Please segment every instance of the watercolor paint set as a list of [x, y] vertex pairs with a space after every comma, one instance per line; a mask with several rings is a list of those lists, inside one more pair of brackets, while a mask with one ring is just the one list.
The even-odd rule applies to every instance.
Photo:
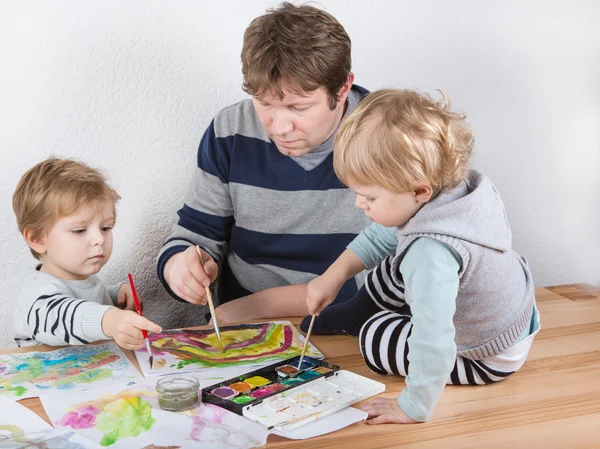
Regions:
[[342, 369], [327, 362], [309, 357], [304, 357], [301, 368], [297, 367], [300, 357], [292, 358], [245, 374], [211, 386], [202, 390], [202, 398], [204, 402], [220, 406], [237, 414], [242, 415], [267, 427], [285, 432], [384, 391], [386, 385]]
[[202, 390], [202, 398], [203, 402], [217, 405], [227, 409], [239, 415], [243, 415], [243, 409], [259, 404], [267, 398], [279, 393], [315, 380], [319, 378], [331, 376], [340, 368], [336, 365], [332, 365], [327, 362], [310, 357], [304, 357], [301, 368], [296, 367], [301, 357], [297, 356], [244, 374], [211, 386]]

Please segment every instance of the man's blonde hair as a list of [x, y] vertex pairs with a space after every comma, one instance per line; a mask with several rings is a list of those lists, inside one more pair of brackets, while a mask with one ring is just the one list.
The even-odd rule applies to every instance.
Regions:
[[450, 190], [466, 177], [468, 170], [468, 161], [473, 149], [473, 131], [464, 121], [465, 115], [451, 112], [448, 98], [442, 93], [442, 101], [434, 102], [430, 96], [409, 90], [384, 89], [368, 95], [343, 123], [334, 140], [334, 169], [340, 180], [346, 184], [353, 183], [378, 186], [395, 193], [412, 192], [420, 183], [429, 182], [435, 193]]
[[[49, 232], [59, 219], [73, 214], [83, 207], [91, 207], [99, 210], [108, 203], [116, 204], [120, 197], [107, 183], [103, 175], [97, 170], [77, 161], [68, 159], [59, 159], [53, 157], [37, 164], [26, 172], [21, 179], [13, 195], [13, 208], [16, 218], [19, 231], [22, 233], [27, 229], [31, 231], [33, 237], [40, 238]], [[31, 248], [32, 255], [40, 260], [40, 255]]]
[[305, 5], [297, 6], [287, 2], [275, 9], [269, 9], [266, 14], [253, 20], [244, 33], [242, 52], [243, 91], [259, 98], [271, 90], [280, 100], [284, 97], [283, 83], [290, 83], [292, 89], [299, 89], [293, 93], [300, 95], [324, 87], [328, 94], [329, 106], [333, 111], [339, 98], [339, 92], [347, 80], [351, 70], [351, 41], [343, 27], [333, 16], [317, 8]]

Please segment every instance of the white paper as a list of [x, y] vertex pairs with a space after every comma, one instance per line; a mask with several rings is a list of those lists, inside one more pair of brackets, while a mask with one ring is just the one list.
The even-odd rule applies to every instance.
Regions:
[[13, 353], [0, 355], [0, 395], [17, 400], [33, 397], [60, 391], [83, 391], [116, 383], [124, 385], [129, 382], [134, 383], [142, 379], [139, 373], [116, 343], [110, 342], [96, 345], [70, 346], [46, 352]]
[[72, 432], [56, 431], [35, 413], [18, 403], [0, 396], [0, 449], [41, 447], [48, 449], [99, 449], [102, 447]]
[[[153, 368], [150, 369], [148, 361], [149, 357], [145, 347], [134, 352], [145, 377], [165, 374], [191, 372], [200, 380], [203, 388], [299, 355], [305, 340], [304, 336], [288, 321], [275, 321], [268, 323], [247, 324], [221, 328], [220, 333], [225, 351], [221, 353], [213, 329], [197, 331], [189, 330], [175, 330], [150, 335], [154, 357]], [[309, 342], [305, 356], [322, 359], [324, 355]]]
[[331, 414], [320, 418], [313, 422], [309, 423], [290, 431], [286, 432], [272, 431], [272, 433], [290, 439], [306, 439], [330, 433], [348, 426], [357, 422], [363, 421], [367, 419], [368, 413], [352, 407], [348, 407]]
[[138, 384], [126, 388], [114, 386], [82, 392], [74, 392], [45, 396], [41, 399], [46, 412], [56, 427], [75, 431], [89, 439], [105, 447], [126, 449], [159, 446], [178, 446], [182, 449], [189, 448], [245, 448], [263, 446], [269, 433], [265, 428], [244, 418], [217, 406], [201, 404], [193, 410], [178, 413], [165, 411], [159, 408], [156, 391], [153, 384]]

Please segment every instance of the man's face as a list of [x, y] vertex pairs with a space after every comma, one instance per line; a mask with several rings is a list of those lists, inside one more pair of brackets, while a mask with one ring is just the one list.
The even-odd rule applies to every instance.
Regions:
[[328, 94], [323, 86], [313, 91], [300, 95], [294, 93], [284, 84], [284, 96], [281, 100], [272, 92], [268, 92], [259, 98], [253, 96], [253, 104], [264, 129], [282, 154], [293, 157], [299, 157], [316, 148], [328, 139], [336, 129], [343, 116], [346, 99], [352, 84], [353, 77], [350, 76], [347, 83], [341, 88], [338, 102], [333, 110], [330, 108]]

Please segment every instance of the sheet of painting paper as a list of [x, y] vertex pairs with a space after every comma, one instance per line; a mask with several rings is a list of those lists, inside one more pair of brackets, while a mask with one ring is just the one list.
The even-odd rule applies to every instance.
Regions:
[[178, 413], [165, 411], [159, 408], [156, 392], [153, 385], [137, 384], [126, 388], [114, 386], [82, 392], [70, 392], [57, 395], [49, 395], [41, 398], [43, 406], [55, 427], [73, 430], [105, 447], [126, 449], [137, 448], [147, 449], [161, 447], [184, 448], [247, 448], [265, 445], [268, 433], [265, 428], [244, 418], [217, 406], [202, 404], [192, 410]]
[[[224, 354], [220, 350], [214, 329], [200, 330], [172, 330], [150, 335], [154, 359], [153, 370], [149, 367], [148, 354], [145, 348], [138, 350], [135, 354], [144, 376], [159, 375], [171, 373], [194, 372], [200, 381], [202, 388], [292, 357], [300, 355], [305, 338], [289, 321], [277, 321], [268, 323], [246, 324], [220, 327], [220, 333], [224, 349]], [[322, 359], [324, 355], [309, 342], [306, 355], [315, 358]]]
[[0, 355], [0, 396], [8, 397], [17, 400], [25, 398], [34, 397], [58, 391], [74, 390], [81, 391], [115, 383], [137, 382], [141, 379], [140, 374], [116, 343], [110, 342], [96, 345], [70, 346], [47, 352], [35, 352], [6, 354]]
[[0, 449], [17, 448], [69, 449], [101, 449], [99, 445], [73, 432], [56, 431], [36, 414], [17, 402], [0, 396]]

